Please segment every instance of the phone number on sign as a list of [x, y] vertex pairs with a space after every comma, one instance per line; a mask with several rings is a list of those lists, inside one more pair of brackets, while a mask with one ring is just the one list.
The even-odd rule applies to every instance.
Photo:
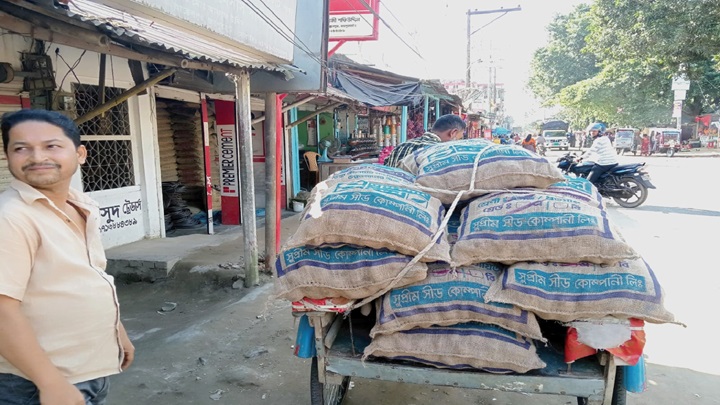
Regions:
[[113, 229], [117, 229], [121, 228], [128, 227], [135, 225], [138, 223], [137, 219], [126, 219], [128, 220], [124, 220], [117, 222], [113, 222], [113, 223], [100, 226], [100, 231], [102, 232], [106, 232]]

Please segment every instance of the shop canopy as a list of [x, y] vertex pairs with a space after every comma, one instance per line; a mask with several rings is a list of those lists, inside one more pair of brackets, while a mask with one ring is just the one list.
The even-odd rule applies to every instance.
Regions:
[[511, 131], [503, 127], [497, 127], [492, 130], [492, 134], [495, 135], [505, 135], [511, 132]]
[[424, 97], [420, 81], [392, 84], [384, 83], [355, 75], [341, 70], [335, 70], [332, 85], [336, 88], [341, 90], [356, 99], [371, 107], [384, 106], [417, 105], [421, 103]]

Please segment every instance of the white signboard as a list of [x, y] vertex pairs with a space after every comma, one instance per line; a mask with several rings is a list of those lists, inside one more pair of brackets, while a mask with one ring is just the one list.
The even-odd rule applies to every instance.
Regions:
[[217, 125], [217, 130], [220, 170], [221, 190], [221, 196], [226, 197], [238, 197], [239, 184], [237, 176], [238, 170], [238, 162], [236, 138], [234, 125]]
[[680, 118], [682, 114], [682, 106], [683, 102], [681, 101], [674, 101], [673, 108], [673, 112], [672, 117], [676, 118]]
[[123, 188], [87, 193], [91, 198], [98, 202], [100, 215], [98, 224], [104, 247], [108, 248], [136, 241], [142, 239], [145, 235], [144, 212], [147, 208], [142, 200], [142, 193], [139, 185]]
[[690, 80], [683, 76], [676, 76], [673, 78], [672, 85], [672, 90], [685, 90], [685, 91], [689, 90], [690, 86]]
[[335, 39], [365, 37], [372, 37], [374, 30], [374, 26], [373, 15], [368, 13], [356, 13], [352, 14], [336, 15], [329, 17], [329, 34], [330, 38]]

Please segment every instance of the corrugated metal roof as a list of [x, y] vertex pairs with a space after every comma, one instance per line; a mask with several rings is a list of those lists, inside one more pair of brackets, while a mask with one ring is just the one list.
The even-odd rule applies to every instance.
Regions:
[[69, 16], [94, 25], [106, 33], [112, 38], [118, 38], [126, 40], [148, 47], [168, 52], [188, 58], [204, 62], [219, 63], [242, 68], [247, 68], [281, 72], [289, 74], [289, 68], [260, 60], [256, 57], [234, 49], [230, 49], [224, 45], [208, 41], [163, 23], [130, 14], [117, 9], [86, 0], [74, 0], [69, 3]]

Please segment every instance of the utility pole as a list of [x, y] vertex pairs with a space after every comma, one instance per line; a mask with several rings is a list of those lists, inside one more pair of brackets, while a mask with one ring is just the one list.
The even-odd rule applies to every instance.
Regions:
[[471, 30], [471, 16], [476, 15], [502, 13], [507, 14], [508, 12], [521, 11], [521, 7], [519, 7], [507, 9], [503, 8], [491, 10], [467, 10], [467, 37], [466, 72], [466, 87], [470, 89], [471, 83], [471, 74], [470, 70], [471, 60], [471, 36], [489, 25], [502, 16], [495, 19], [474, 31]]

